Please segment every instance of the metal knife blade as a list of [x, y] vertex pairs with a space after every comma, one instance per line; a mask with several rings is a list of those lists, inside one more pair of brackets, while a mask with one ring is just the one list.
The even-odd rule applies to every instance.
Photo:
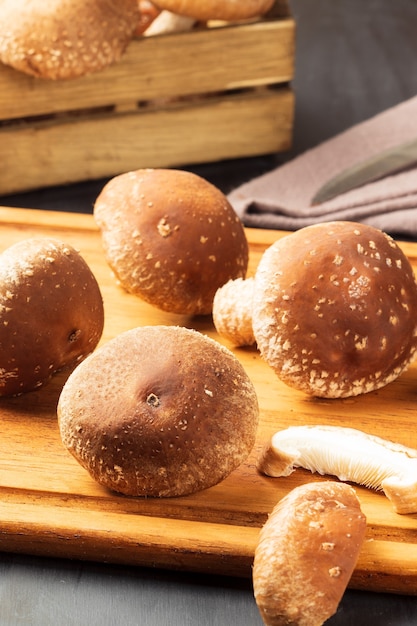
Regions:
[[417, 139], [409, 142], [404, 143], [382, 152], [377, 155], [356, 164], [348, 168], [328, 181], [317, 191], [312, 200], [312, 204], [319, 204], [329, 200], [341, 194], [361, 186], [379, 179], [387, 175], [395, 173], [417, 163]]

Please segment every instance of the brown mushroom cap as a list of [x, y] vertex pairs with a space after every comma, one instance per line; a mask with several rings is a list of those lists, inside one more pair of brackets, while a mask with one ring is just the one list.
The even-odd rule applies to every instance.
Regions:
[[76, 368], [67, 381], [60, 396], [58, 407], [59, 428], [64, 445], [96, 481], [112, 490], [133, 496], [175, 496], [189, 494], [215, 485], [227, 476], [245, 460], [254, 444], [258, 421], [258, 403], [253, 385], [236, 357], [220, 344], [196, 331], [181, 327], [151, 326], [128, 330], [102, 346]]
[[213, 20], [222, 20], [229, 21], [247, 19], [265, 14], [274, 5], [274, 0], [156, 0], [155, 4], [161, 9], [168, 10], [181, 15], [185, 15], [196, 19], [200, 21]]
[[265, 626], [322, 626], [336, 611], [354, 570], [366, 533], [366, 519], [361, 510], [359, 501], [353, 488], [347, 484], [334, 481], [325, 481], [304, 484], [293, 489], [277, 504], [261, 531], [255, 553], [253, 571], [253, 583], [255, 599]]
[[377, 229], [367, 225], [341, 221], [324, 223], [304, 228], [279, 240], [266, 251], [260, 262], [255, 279], [253, 318], [253, 327], [259, 350], [281, 379], [289, 385], [311, 394], [324, 397], [348, 397], [378, 389], [398, 377], [414, 357], [417, 345], [416, 329], [417, 319], [417, 287], [411, 264], [394, 240]]
[[117, 176], [108, 182], [96, 200], [94, 210], [95, 219], [101, 229], [103, 245], [107, 260], [121, 284], [126, 290], [165, 311], [191, 315], [210, 314], [215, 291], [230, 279], [245, 276], [248, 263], [248, 245], [244, 229], [238, 217], [222, 192], [202, 178], [190, 172], [165, 169], [142, 169]]
[[104, 322], [103, 302], [98, 284], [88, 265], [77, 251], [66, 243], [50, 238], [32, 238], [18, 242], [2, 253], [0, 263], [0, 396], [13, 395], [25, 392], [40, 386], [62, 367], [75, 364], [94, 350], [101, 336]]
[[50, 79], [67, 79], [98, 71], [119, 59], [132, 38], [139, 21], [138, 0], [91, 0], [87, 2], [79, 0], [4, 0], [0, 4], [0, 61], [30, 75]]

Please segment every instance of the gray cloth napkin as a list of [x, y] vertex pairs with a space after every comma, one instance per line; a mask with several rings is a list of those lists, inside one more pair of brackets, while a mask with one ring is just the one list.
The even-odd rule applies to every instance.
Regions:
[[312, 205], [312, 199], [323, 184], [349, 167], [389, 149], [417, 138], [417, 96], [356, 125], [281, 166], [242, 185], [231, 192], [228, 197], [230, 202], [245, 225], [251, 227], [293, 230], [315, 223], [333, 220], [346, 220], [367, 223], [391, 234], [417, 237], [417, 164], [398, 173], [394, 173], [345, 193], [320, 204]]

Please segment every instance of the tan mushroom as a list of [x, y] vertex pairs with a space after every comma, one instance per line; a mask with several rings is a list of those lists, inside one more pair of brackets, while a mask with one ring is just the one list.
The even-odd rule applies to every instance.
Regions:
[[396, 242], [382, 231], [367, 225], [350, 222], [336, 221], [309, 226], [280, 239], [267, 249], [261, 259], [256, 273], [253, 300], [253, 331], [259, 350], [281, 380], [290, 386], [313, 395], [332, 398], [353, 396], [379, 389], [397, 378], [415, 357], [417, 345], [417, 286], [411, 264]]
[[275, 0], [156, 0], [155, 4], [161, 9], [168, 10], [178, 14], [188, 16], [200, 21], [217, 20], [233, 21], [246, 19], [263, 15], [273, 6]]
[[103, 245], [107, 260], [121, 285], [127, 290], [153, 305], [168, 312], [189, 315], [207, 315], [211, 313], [214, 295], [218, 288], [229, 280], [246, 276], [248, 261], [248, 244], [243, 226], [233, 209], [222, 192], [203, 178], [190, 172], [172, 169], [142, 169], [114, 177], [105, 186], [95, 202], [94, 216], [101, 230]]
[[50, 79], [64, 79], [73, 78], [101, 70], [119, 59], [125, 50], [132, 37], [139, 22], [139, 12], [137, 0], [52, 0], [4, 0], [0, 5], [0, 61], [30, 75]]
[[253, 584], [255, 599], [264, 623], [268, 626], [320, 626], [336, 612], [353, 572], [365, 537], [366, 519], [360, 508], [360, 504], [353, 488], [343, 483], [327, 481], [318, 483], [313, 482], [295, 488], [277, 504], [261, 531], [255, 554], [253, 568]]
[[255, 343], [252, 325], [252, 304], [253, 286], [254, 280], [252, 276], [246, 279], [240, 278], [229, 281], [218, 289], [213, 300], [213, 312], [212, 310], [213, 322], [218, 334], [226, 339], [235, 346], [249, 346]]
[[347, 427], [314, 425], [315, 426], [295, 426], [276, 432], [268, 443], [258, 461], [258, 468], [260, 472], [273, 477], [288, 476], [297, 466], [324, 475], [336, 476], [342, 481], [353, 482], [375, 490], [382, 490], [390, 501], [398, 514], [417, 513], [417, 450]]

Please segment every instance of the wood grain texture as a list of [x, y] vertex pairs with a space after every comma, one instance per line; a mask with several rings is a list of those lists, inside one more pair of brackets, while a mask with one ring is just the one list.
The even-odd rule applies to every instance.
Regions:
[[5, 165], [0, 180], [0, 193], [4, 194], [47, 186], [108, 177], [127, 171], [143, 167], [168, 167], [219, 160], [286, 150], [291, 144], [294, 104], [294, 97], [289, 87], [276, 90], [260, 89], [246, 93], [218, 96], [187, 103], [180, 102], [164, 108], [131, 112], [107, 113], [39, 122], [35, 124], [0, 129], [0, 162]]
[[[272, 433], [291, 424], [338, 424], [354, 427], [416, 447], [415, 409], [417, 388], [417, 364], [413, 366], [394, 383], [377, 392], [346, 400], [327, 400], [310, 398], [283, 385], [263, 361], [255, 349], [236, 349], [235, 353], [254, 382], [261, 406], [261, 424], [256, 445], [250, 458], [221, 484], [193, 496], [171, 499], [131, 498], [115, 495], [96, 484], [66, 451], [60, 442], [56, 417], [56, 402], [69, 371], [62, 372], [43, 388], [19, 398], [0, 399], [0, 550], [126, 564], [155, 566], [249, 577], [259, 529], [278, 500], [293, 487], [306, 481], [323, 479], [300, 469], [286, 479], [267, 478], [257, 474], [254, 463], [260, 448]], [[55, 236], [77, 247], [95, 273], [103, 292], [106, 320], [102, 342], [134, 326], [149, 324], [178, 324], [191, 326], [222, 342], [215, 332], [210, 317], [191, 319], [159, 311], [121, 290], [116, 284], [103, 256], [100, 237], [91, 216], [15, 209], [0, 208], [0, 251], [19, 240], [32, 236]], [[354, 588], [417, 594], [417, 515], [397, 515], [384, 495], [358, 487], [358, 495], [368, 522], [367, 537], [351, 582]], [[247, 230], [251, 248], [250, 273], [254, 272], [263, 250], [284, 233], [276, 231]], [[408, 242], [402, 247], [417, 268], [417, 245]]]

